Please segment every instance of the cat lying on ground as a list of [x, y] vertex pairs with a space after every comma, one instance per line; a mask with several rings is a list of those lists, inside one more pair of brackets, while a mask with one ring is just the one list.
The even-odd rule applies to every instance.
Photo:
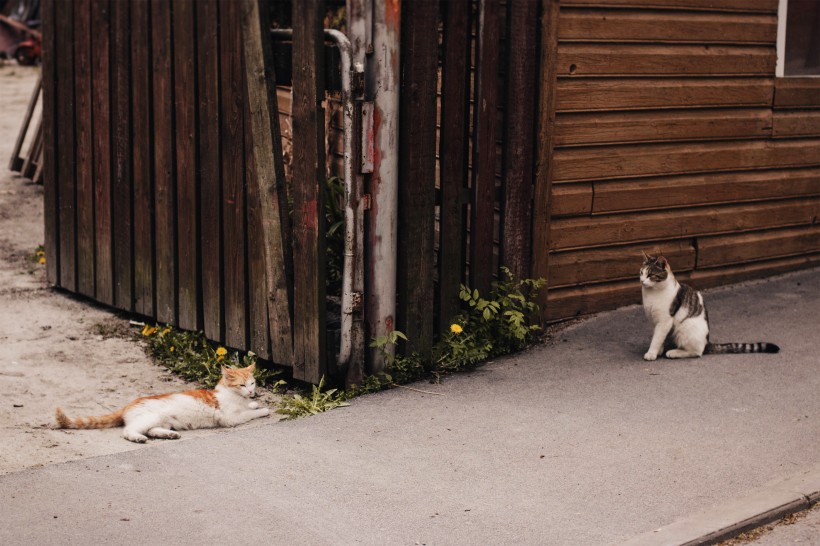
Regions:
[[248, 400], [255, 393], [255, 381], [254, 377], [255, 363], [245, 368], [222, 368], [222, 377], [214, 390], [197, 390], [149, 396], [138, 398], [119, 410], [106, 415], [71, 419], [60, 409], [55, 410], [59, 428], [82, 429], [124, 427], [123, 437], [129, 441], [143, 443], [149, 438], [177, 439], [181, 437], [177, 431], [203, 428], [230, 427], [245, 423], [253, 419], [268, 416], [271, 411], [267, 408], [260, 408], [258, 403]]
[[650, 347], [644, 355], [645, 360], [654, 361], [666, 345], [672, 348], [665, 353], [668, 358], [680, 358], [699, 357], [704, 354], [741, 353], [778, 353], [779, 347], [772, 343], [730, 343], [716, 344], [710, 343], [708, 318], [702, 294], [690, 286], [677, 282], [666, 259], [662, 256], [655, 257], [644, 254], [645, 258], [640, 271], [643, 305], [645, 313], [655, 327]]

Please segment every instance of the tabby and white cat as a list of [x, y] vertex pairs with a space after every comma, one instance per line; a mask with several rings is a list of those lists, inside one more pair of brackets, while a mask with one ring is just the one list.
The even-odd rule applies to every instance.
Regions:
[[665, 353], [668, 358], [680, 358], [699, 357], [704, 354], [739, 353], [778, 353], [779, 347], [772, 343], [730, 343], [716, 344], [710, 343], [708, 318], [702, 294], [690, 286], [677, 282], [666, 259], [662, 256], [655, 257], [644, 254], [645, 259], [640, 271], [644, 312], [655, 327], [650, 347], [644, 355], [645, 360], [654, 361], [666, 345], [673, 347]]
[[192, 390], [183, 392], [149, 396], [138, 398], [117, 411], [106, 415], [72, 419], [66, 416], [60, 408], [55, 411], [59, 428], [82, 429], [124, 427], [123, 437], [133, 442], [144, 443], [149, 438], [180, 439], [179, 430], [221, 427], [232, 427], [270, 414], [269, 408], [260, 408], [258, 403], [248, 400], [255, 393], [255, 381], [254, 377], [255, 363], [245, 368], [222, 368], [222, 377], [214, 390]]

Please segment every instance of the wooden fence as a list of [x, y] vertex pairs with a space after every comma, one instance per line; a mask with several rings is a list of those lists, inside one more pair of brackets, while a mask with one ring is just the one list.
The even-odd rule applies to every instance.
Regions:
[[[71, 2], [43, 2], [46, 207], [48, 278], [55, 285], [112, 306], [191, 330], [202, 329], [210, 339], [272, 357], [262, 223], [246, 94], [238, 2], [210, 0], [159, 0], [143, 1], [79, 0]], [[402, 42], [403, 58], [399, 230], [398, 324], [422, 352], [428, 351], [441, 324], [458, 310], [458, 286], [465, 281], [486, 293], [500, 263], [508, 264], [519, 277], [529, 274], [530, 219], [537, 96], [535, 63], [530, 62], [537, 41], [538, 5], [532, 2], [442, 2], [428, 0], [403, 3]], [[319, 4], [303, 4], [294, 12], [294, 49], [277, 50], [278, 74], [293, 79], [292, 126], [292, 228], [281, 235], [292, 255], [286, 258], [294, 346], [293, 360], [276, 362], [294, 366], [294, 376], [315, 381], [328, 370], [325, 320], [322, 185], [325, 174], [323, 141], [325, 80], [334, 89], [334, 57], [323, 54]], [[443, 33], [442, 57], [439, 63], [438, 31]], [[440, 10], [443, 25], [435, 26]]]
[[[272, 357], [260, 197], [257, 187], [240, 26], [240, 2], [219, 0], [161, 0], [141, 1], [79, 0], [72, 2], [46, 0], [42, 3], [44, 39], [43, 86], [46, 243], [49, 254], [47, 269], [49, 283], [103, 303], [188, 330], [203, 330], [209, 339], [268, 358]], [[282, 239], [296, 241], [285, 266], [290, 300], [282, 303], [294, 318], [293, 345], [277, 363], [292, 366], [296, 378], [317, 382], [326, 371], [324, 287], [323, 236], [322, 186], [326, 174], [321, 166], [311, 172], [299, 171], [290, 196], [298, 214], [291, 237], [286, 213]], [[323, 93], [321, 18], [312, 19], [315, 32], [305, 32], [293, 47], [294, 87]], [[293, 148], [320, 158], [324, 155], [320, 134], [326, 118], [319, 99], [294, 105]], [[317, 74], [295, 69], [307, 65], [319, 68]], [[303, 21], [319, 8], [305, 10]]]
[[[520, 1], [440, 2], [430, 0], [402, 3], [402, 73], [400, 137], [398, 327], [408, 335], [413, 349], [427, 354], [436, 335], [459, 310], [458, 287], [463, 282], [487, 294], [500, 265], [507, 265], [518, 278], [531, 276], [533, 195], [537, 147], [535, 136], [539, 118], [538, 39], [541, 17], [539, 2]], [[441, 47], [433, 24], [439, 15], [441, 22]]]

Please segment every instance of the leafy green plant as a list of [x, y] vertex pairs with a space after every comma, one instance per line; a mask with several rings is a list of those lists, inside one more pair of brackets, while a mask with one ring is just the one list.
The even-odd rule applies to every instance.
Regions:
[[440, 340], [433, 348], [433, 368], [436, 375], [467, 369], [491, 356], [492, 344], [491, 340], [479, 338], [479, 330], [472, 333], [466, 332], [461, 324], [454, 322]]
[[395, 354], [387, 349], [407, 340], [406, 335], [399, 331], [392, 331], [388, 335], [375, 338], [369, 345], [379, 350], [385, 360], [385, 370], [378, 377], [368, 378], [368, 387], [356, 387], [362, 392], [368, 392], [420, 379], [429, 374], [438, 379], [441, 375], [470, 368], [489, 358], [521, 350], [527, 346], [540, 328], [529, 320], [538, 313], [538, 307], [534, 300], [538, 291], [546, 282], [542, 279], [516, 280], [508, 268], [502, 268], [502, 279], [493, 283], [489, 299], [484, 299], [478, 291], [461, 285], [460, 296], [465, 305], [465, 310], [452, 319], [450, 326], [433, 348], [431, 361], [427, 361], [415, 352], [408, 355]]
[[289, 395], [284, 396], [280, 403], [280, 408], [276, 410], [276, 413], [285, 415], [287, 419], [294, 419], [299, 417], [321, 413], [335, 408], [349, 405], [340, 394], [342, 393], [337, 394], [337, 389], [330, 389], [323, 392], [325, 380], [323, 375], [318, 385], [313, 385], [310, 396], [303, 396], [299, 394]]
[[516, 280], [508, 268], [502, 267], [503, 278], [493, 283], [489, 300], [482, 298], [478, 290], [471, 290], [462, 284], [459, 297], [468, 306], [468, 310], [460, 315], [456, 321], [478, 341], [486, 346], [489, 358], [521, 350], [526, 347], [540, 327], [530, 323], [530, 318], [538, 314], [538, 305], [533, 301], [538, 291], [545, 283], [544, 279], [530, 279]]
[[[156, 362], [184, 379], [201, 383], [207, 388], [214, 388], [222, 377], [221, 366], [246, 367], [257, 361], [257, 357], [252, 351], [242, 355], [238, 352], [231, 353], [224, 347], [214, 345], [206, 339], [202, 332], [190, 332], [178, 330], [169, 326], [145, 325], [140, 335], [146, 342], [148, 352]], [[275, 390], [285, 382], [278, 379], [279, 371], [264, 368], [257, 366], [255, 374], [258, 386], [266, 386]]]

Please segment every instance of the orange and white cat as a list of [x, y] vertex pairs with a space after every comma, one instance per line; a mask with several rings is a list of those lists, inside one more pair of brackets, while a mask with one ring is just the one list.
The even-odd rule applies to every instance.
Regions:
[[214, 390], [192, 390], [183, 392], [149, 396], [138, 398], [117, 411], [106, 415], [71, 419], [60, 409], [56, 409], [56, 418], [60, 428], [82, 429], [124, 427], [123, 437], [129, 441], [143, 443], [149, 438], [176, 439], [180, 438], [179, 430], [236, 426], [257, 418], [268, 416], [271, 411], [267, 408], [260, 408], [258, 403], [248, 400], [255, 393], [254, 364], [244, 368], [222, 368], [222, 377]]

